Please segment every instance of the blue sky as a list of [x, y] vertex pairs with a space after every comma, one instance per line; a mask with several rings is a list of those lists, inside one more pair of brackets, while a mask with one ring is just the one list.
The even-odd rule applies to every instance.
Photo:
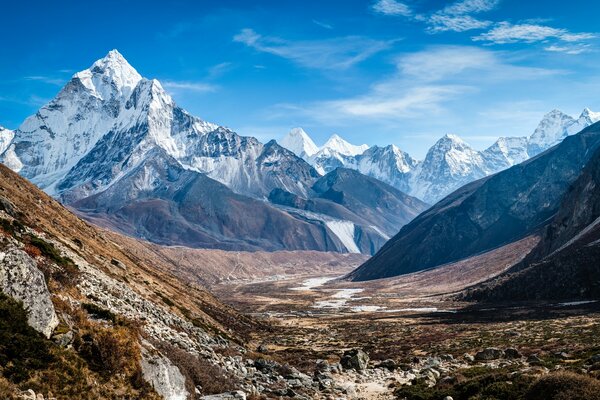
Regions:
[[576, 116], [585, 106], [600, 111], [600, 45], [597, 18], [600, 6], [584, 1], [461, 0], [457, 1], [412, 0], [278, 1], [152, 1], [50, 2], [21, 1], [3, 5], [3, 30], [0, 40], [0, 125], [14, 128], [56, 94], [73, 73], [86, 68], [113, 48], [118, 49], [143, 76], [159, 79], [180, 105], [199, 117], [265, 140], [282, 137], [291, 127], [303, 126], [320, 145], [334, 132], [355, 143], [380, 144], [393, 143], [417, 157], [423, 157], [426, 149], [445, 133], [456, 133], [478, 149], [491, 144], [497, 136], [529, 135], [543, 115], [555, 107]]

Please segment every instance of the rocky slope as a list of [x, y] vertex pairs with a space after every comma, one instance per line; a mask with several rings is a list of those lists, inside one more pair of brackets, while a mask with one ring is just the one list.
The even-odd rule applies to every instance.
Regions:
[[467, 291], [467, 297], [479, 300], [493, 301], [536, 300], [563, 300], [600, 299], [600, 150], [594, 156], [566, 194], [557, 213], [544, 231], [540, 242], [524, 260], [501, 276]]
[[350, 277], [355, 280], [366, 280], [393, 276], [430, 268], [471, 256], [523, 237], [541, 228], [558, 211], [561, 200], [600, 144], [600, 126], [595, 124], [576, 135], [567, 137], [562, 143], [538, 156], [495, 175], [478, 180], [465, 186], [448, 196], [404, 227], [372, 258], [352, 273]]
[[[0, 349], [3, 367], [0, 373], [1, 398], [116, 399], [124, 398], [182, 400], [186, 399], [269, 398], [285, 397], [324, 398], [327, 392], [321, 378], [308, 375], [267, 355], [254, 352], [257, 344], [248, 342], [254, 335], [269, 337], [268, 326], [260, 324], [223, 304], [194, 283], [216, 274], [203, 269], [203, 261], [220, 264], [219, 279], [228, 278], [221, 273], [229, 265], [221, 253], [214, 253], [190, 249], [163, 248], [94, 227], [79, 219], [67, 209], [6, 167], [0, 166]], [[292, 253], [258, 255], [262, 261], [281, 262], [286, 273], [305, 262]], [[313, 263], [319, 258], [333, 269], [340, 258], [357, 261], [364, 256], [328, 254], [325, 258], [312, 254]], [[229, 271], [233, 277], [253, 276], [256, 269], [268, 269], [258, 260], [250, 260], [246, 272]], [[238, 262], [255, 257], [247, 254], [238, 256]], [[180, 269], [180, 256], [190, 254]]]

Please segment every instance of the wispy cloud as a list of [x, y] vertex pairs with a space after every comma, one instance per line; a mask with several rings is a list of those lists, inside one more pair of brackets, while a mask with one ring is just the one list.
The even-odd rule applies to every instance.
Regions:
[[458, 1], [445, 7], [442, 12], [449, 15], [463, 15], [468, 14], [485, 12], [490, 11], [494, 9], [500, 4], [500, 0], [461, 0], [463, 1]]
[[490, 11], [496, 8], [500, 2], [499, 0], [461, 0], [448, 5], [442, 9], [432, 14], [428, 17], [424, 19], [428, 25], [427, 32], [432, 33], [436, 33], [448, 31], [461, 32], [477, 29], [485, 29], [493, 23], [491, 21], [483, 20], [473, 17], [473, 14], [477, 14]]
[[410, 7], [404, 3], [394, 0], [377, 0], [372, 6], [373, 10], [378, 13], [390, 16], [403, 16], [407, 17], [413, 15], [412, 11]]
[[220, 77], [228, 71], [229, 71], [234, 67], [233, 63], [229, 62], [224, 62], [211, 66], [208, 70], [208, 79], [215, 79]]
[[478, 92], [484, 87], [506, 81], [522, 80], [559, 74], [564, 71], [525, 67], [511, 64], [502, 53], [470, 46], [440, 46], [399, 57], [397, 61], [397, 73], [374, 84], [366, 93], [348, 98], [317, 102], [304, 106], [286, 104], [280, 105], [273, 115], [276, 117], [291, 113], [299, 113], [324, 123], [346, 123], [358, 119], [380, 123], [384, 120], [393, 121], [443, 114], [447, 111], [447, 106], [462, 96]]
[[32, 81], [36, 81], [57, 86], [61, 86], [65, 84], [66, 81], [64, 79], [51, 77], [47, 76], [27, 76], [23, 78], [26, 80]]
[[314, 19], [313, 18], [312, 22], [317, 25], [321, 27], [332, 31], [333, 27], [331, 24], [321, 21]]
[[203, 82], [183, 81], [177, 81], [167, 80], [162, 82], [162, 86], [166, 89], [174, 91], [189, 91], [201, 93], [214, 92], [219, 88], [215, 85]]
[[562, 53], [570, 55], [578, 55], [584, 53], [591, 52], [591, 45], [587, 44], [579, 44], [571, 45], [552, 45], [545, 47], [545, 51], [553, 52]]
[[556, 28], [544, 25], [528, 24], [512, 24], [508, 22], [501, 22], [489, 31], [473, 38], [476, 41], [484, 41], [496, 44], [504, 44], [521, 42], [526, 43], [542, 42], [551, 39], [555, 39], [565, 42], [578, 42], [595, 38], [597, 34], [589, 33], [573, 33], [565, 29]]
[[234, 42], [241, 43], [258, 51], [275, 55], [288, 59], [304, 67], [322, 69], [346, 69], [390, 47], [395, 41], [382, 41], [359, 36], [350, 36], [330, 39], [303, 41], [291, 41], [275, 37], [262, 36], [252, 29], [244, 29], [233, 37]]
[[484, 29], [490, 26], [492, 23], [491, 21], [481, 20], [475, 18], [468, 15], [462, 15], [458, 16], [454, 15], [434, 14], [428, 18], [428, 22], [429, 26], [426, 32], [432, 33], [436, 33], [448, 31], [461, 32], [477, 29]]

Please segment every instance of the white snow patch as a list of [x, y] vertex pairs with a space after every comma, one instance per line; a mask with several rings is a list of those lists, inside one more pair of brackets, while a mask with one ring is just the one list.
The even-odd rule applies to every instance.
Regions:
[[326, 221], [325, 223], [326, 225], [342, 243], [350, 253], [361, 253], [360, 249], [359, 249], [354, 240], [354, 233], [355, 227], [354, 223], [348, 221], [336, 220], [331, 221]]

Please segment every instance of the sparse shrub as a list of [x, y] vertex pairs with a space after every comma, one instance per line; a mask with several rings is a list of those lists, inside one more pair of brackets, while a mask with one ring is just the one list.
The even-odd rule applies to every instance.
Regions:
[[163, 294], [159, 292], [154, 292], [156, 293], [158, 297], [160, 297], [163, 302], [170, 307], [176, 306], [175, 305], [175, 303], [169, 298]]
[[21, 302], [19, 302], [0, 292], [0, 366], [3, 366], [2, 372], [3, 376], [14, 382], [19, 382], [27, 379], [34, 370], [44, 368], [52, 359], [47, 341], [27, 323], [27, 313]]
[[525, 400], [600, 400], [600, 381], [586, 376], [568, 372], [563, 372], [559, 373], [554, 373], [540, 378], [530, 387], [525, 396]]
[[140, 351], [139, 346], [136, 339], [127, 328], [118, 327], [109, 329], [105, 328], [99, 328], [94, 332], [87, 332], [74, 343], [79, 353], [88, 363], [91, 369], [100, 373], [107, 377], [114, 374], [123, 373], [135, 374], [139, 367]]
[[214, 365], [204, 358], [194, 356], [174, 346], [163, 342], [153, 344], [161, 351], [177, 366], [186, 379], [186, 385], [191, 394], [196, 386], [202, 386], [202, 394], [216, 394], [234, 390], [238, 385], [238, 383], [231, 374], [216, 365]]
[[89, 313], [92, 317], [109, 321], [115, 323], [117, 319], [115, 314], [109, 310], [103, 308], [92, 303], [82, 303], [81, 307]]
[[16, 391], [17, 390], [15, 386], [7, 380], [4, 378], [0, 376], [0, 399], [7, 400], [17, 400]]

